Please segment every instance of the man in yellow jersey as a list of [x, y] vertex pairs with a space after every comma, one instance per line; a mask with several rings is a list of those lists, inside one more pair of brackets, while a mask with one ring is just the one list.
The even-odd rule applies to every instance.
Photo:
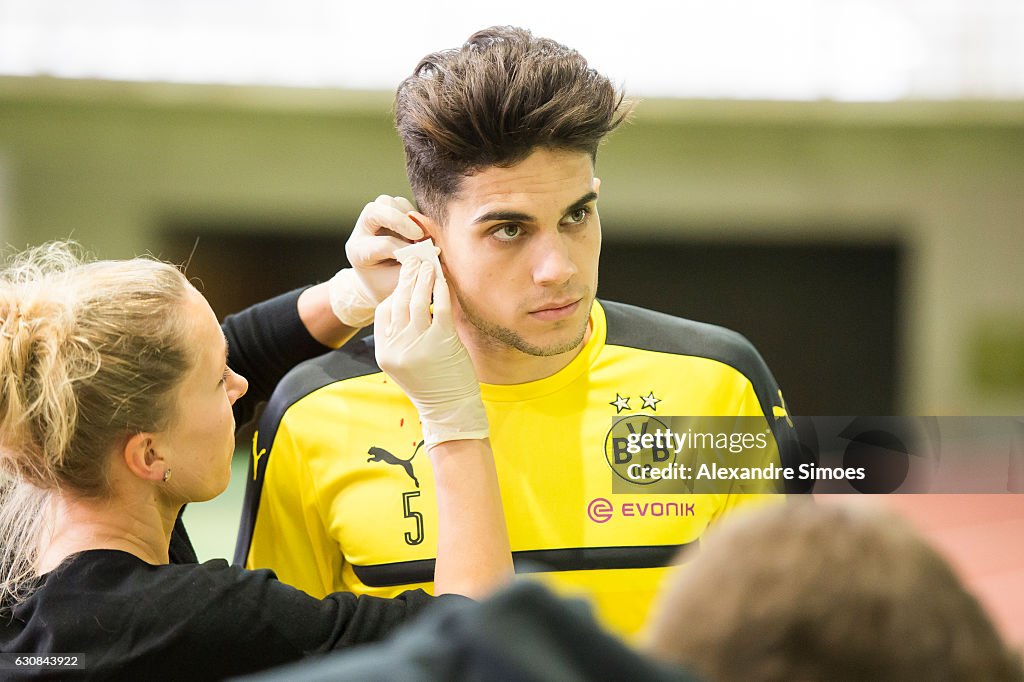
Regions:
[[[707, 495], [685, 494], [689, 489], [648, 487], [649, 481], [629, 480], [643, 464], [665, 464], [672, 448], [630, 442], [628, 435], [675, 423], [668, 416], [750, 417], [768, 440], [762, 463], [793, 465], [796, 443], [781, 394], [768, 368], [749, 342], [734, 332], [596, 298], [601, 231], [596, 205], [601, 185], [594, 172], [598, 144], [629, 112], [620, 92], [573, 50], [520, 29], [494, 28], [475, 33], [463, 47], [426, 56], [398, 89], [395, 118], [405, 149], [409, 177], [419, 212], [404, 200], [382, 197], [366, 207], [355, 233], [396, 234], [412, 239], [421, 230], [435, 239], [455, 300], [456, 325], [480, 378], [517, 572], [532, 571], [561, 592], [588, 594], [605, 624], [622, 633], [633, 633], [643, 623], [651, 600], [676, 551], [696, 541], [709, 524], [757, 488], [738, 482], [713, 487]], [[415, 407], [375, 364], [372, 337], [300, 366], [281, 383], [262, 417], [256, 439], [235, 560], [251, 568], [272, 567], [281, 579], [316, 596], [341, 589], [382, 596], [429, 584], [437, 539], [433, 483]], [[387, 255], [382, 252], [378, 271], [346, 272], [363, 284], [363, 299], [338, 301], [336, 312], [351, 325], [365, 324], [388, 288]], [[407, 241], [392, 237], [392, 249]]]

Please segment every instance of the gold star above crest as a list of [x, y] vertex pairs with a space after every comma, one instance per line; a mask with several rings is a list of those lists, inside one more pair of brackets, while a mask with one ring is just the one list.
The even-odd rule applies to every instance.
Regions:
[[616, 393], [616, 399], [610, 402], [609, 405], [616, 407], [616, 414], [620, 413], [624, 410], [630, 410], [628, 397], [623, 397]]
[[656, 412], [656, 405], [660, 402], [662, 402], [662, 400], [655, 397], [652, 390], [647, 396], [641, 396], [643, 403], [641, 409], [650, 409]]

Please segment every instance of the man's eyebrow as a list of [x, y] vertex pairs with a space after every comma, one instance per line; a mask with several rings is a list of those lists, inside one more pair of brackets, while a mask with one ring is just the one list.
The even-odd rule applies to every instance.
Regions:
[[572, 204], [563, 211], [563, 215], [568, 214], [597, 199], [598, 195], [596, 192], [592, 191], [586, 194]]
[[480, 224], [488, 222], [497, 221], [526, 222], [534, 222], [536, 219], [532, 216], [525, 213], [513, 211], [489, 211], [475, 218], [472, 224]]
[[[479, 224], [496, 221], [522, 222], [527, 223], [536, 221], [536, 218], [532, 215], [516, 211], [500, 211], [489, 211], [475, 218], [472, 224]], [[563, 211], [563, 215], [570, 213], [577, 209], [598, 198], [597, 192], [591, 191], [584, 195], [573, 203]]]
[[224, 350], [225, 362], [226, 362], [229, 355], [229, 346], [227, 338], [225, 334], [223, 337], [224, 343]]

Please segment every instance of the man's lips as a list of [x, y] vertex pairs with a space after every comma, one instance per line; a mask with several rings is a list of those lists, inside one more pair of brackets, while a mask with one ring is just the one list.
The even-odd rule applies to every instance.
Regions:
[[530, 312], [530, 316], [545, 321], [550, 321], [563, 319], [570, 316], [575, 313], [582, 300], [578, 298], [553, 302]]

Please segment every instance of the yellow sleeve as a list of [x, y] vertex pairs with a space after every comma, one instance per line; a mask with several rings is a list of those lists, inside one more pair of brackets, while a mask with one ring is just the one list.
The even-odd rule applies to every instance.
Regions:
[[[318, 498], [316, 486], [303, 456], [309, 453], [298, 436], [290, 431], [287, 413], [279, 425], [270, 451], [261, 455], [267, 457], [267, 464], [258, 511], [247, 561], [246, 568], [268, 568], [274, 570], [280, 580], [319, 599], [335, 590], [335, 577], [341, 574], [342, 555], [338, 545], [327, 531]], [[254, 441], [254, 448], [260, 447], [258, 436]]]

